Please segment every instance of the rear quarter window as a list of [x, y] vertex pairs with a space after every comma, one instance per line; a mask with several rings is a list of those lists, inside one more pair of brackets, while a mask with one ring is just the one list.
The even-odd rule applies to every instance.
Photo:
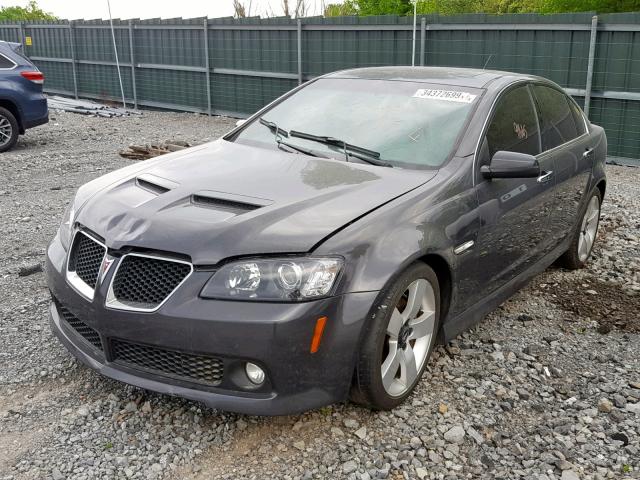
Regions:
[[574, 102], [569, 99], [567, 99], [569, 103], [576, 125], [578, 136], [583, 135], [586, 131], [585, 120], [582, 112], [578, 106]]

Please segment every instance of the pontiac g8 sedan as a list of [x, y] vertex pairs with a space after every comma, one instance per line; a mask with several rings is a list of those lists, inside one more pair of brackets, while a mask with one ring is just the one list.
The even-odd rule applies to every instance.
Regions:
[[391, 409], [405, 400], [419, 382], [436, 342], [447, 341], [472, 325], [557, 259], [568, 268], [581, 268], [588, 259], [594, 243], [605, 186], [606, 137], [601, 127], [591, 124], [577, 104], [555, 84], [542, 78], [503, 72], [438, 68], [383, 67], [342, 71], [317, 78], [285, 94], [219, 140], [132, 165], [89, 182], [78, 190], [47, 253], [47, 277], [52, 296], [50, 318], [53, 331], [70, 352], [90, 367], [107, 376], [146, 389], [182, 396], [222, 409], [255, 414], [290, 414], [349, 399], [375, 409]]

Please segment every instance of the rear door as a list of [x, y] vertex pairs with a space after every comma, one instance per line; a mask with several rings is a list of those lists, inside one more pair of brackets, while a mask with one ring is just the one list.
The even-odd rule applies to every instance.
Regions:
[[488, 293], [495, 290], [525, 270], [546, 253], [549, 230], [549, 219], [554, 203], [553, 159], [540, 158], [540, 165], [543, 173], [539, 178], [485, 179], [479, 174], [480, 166], [490, 163], [491, 158], [498, 150], [516, 152], [538, 156], [541, 152], [541, 140], [537, 113], [528, 84], [520, 83], [501, 94], [494, 107], [476, 159], [476, 192], [478, 197], [481, 227], [475, 247], [462, 261], [467, 274], [462, 282], [462, 297], [467, 307]]
[[568, 235], [572, 233], [589, 180], [593, 163], [594, 152], [591, 138], [587, 131], [584, 115], [574, 101], [563, 92], [549, 84], [533, 84], [532, 89], [540, 116], [542, 147], [543, 152], [539, 159], [552, 163], [556, 186], [556, 201], [550, 217], [550, 232], [554, 247]]

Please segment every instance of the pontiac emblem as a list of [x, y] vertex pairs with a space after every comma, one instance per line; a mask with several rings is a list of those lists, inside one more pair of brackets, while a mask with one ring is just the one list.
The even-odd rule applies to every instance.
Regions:
[[105, 256], [101, 265], [100, 270], [100, 283], [102, 283], [111, 266], [114, 262], [116, 258], [106, 255]]

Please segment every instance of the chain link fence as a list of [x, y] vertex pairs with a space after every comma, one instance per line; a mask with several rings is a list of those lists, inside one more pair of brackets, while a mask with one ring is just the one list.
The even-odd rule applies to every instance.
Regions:
[[[413, 17], [384, 16], [380, 17], [290, 18], [127, 20], [114, 20], [115, 38], [126, 100], [133, 105], [244, 117], [307, 79], [340, 69], [358, 67], [412, 64]], [[596, 15], [589, 13], [551, 15], [521, 14], [495, 16], [478, 14], [453, 16], [426, 15], [417, 18], [415, 65], [486, 68], [541, 75], [561, 84], [582, 105], [592, 121], [603, 126], [607, 131], [611, 160], [634, 163], [640, 156], [640, 13]], [[0, 23], [0, 39], [23, 43], [26, 53], [46, 75], [46, 92], [73, 96], [119, 101], [120, 89], [109, 22], [98, 20], [66, 22]]]

